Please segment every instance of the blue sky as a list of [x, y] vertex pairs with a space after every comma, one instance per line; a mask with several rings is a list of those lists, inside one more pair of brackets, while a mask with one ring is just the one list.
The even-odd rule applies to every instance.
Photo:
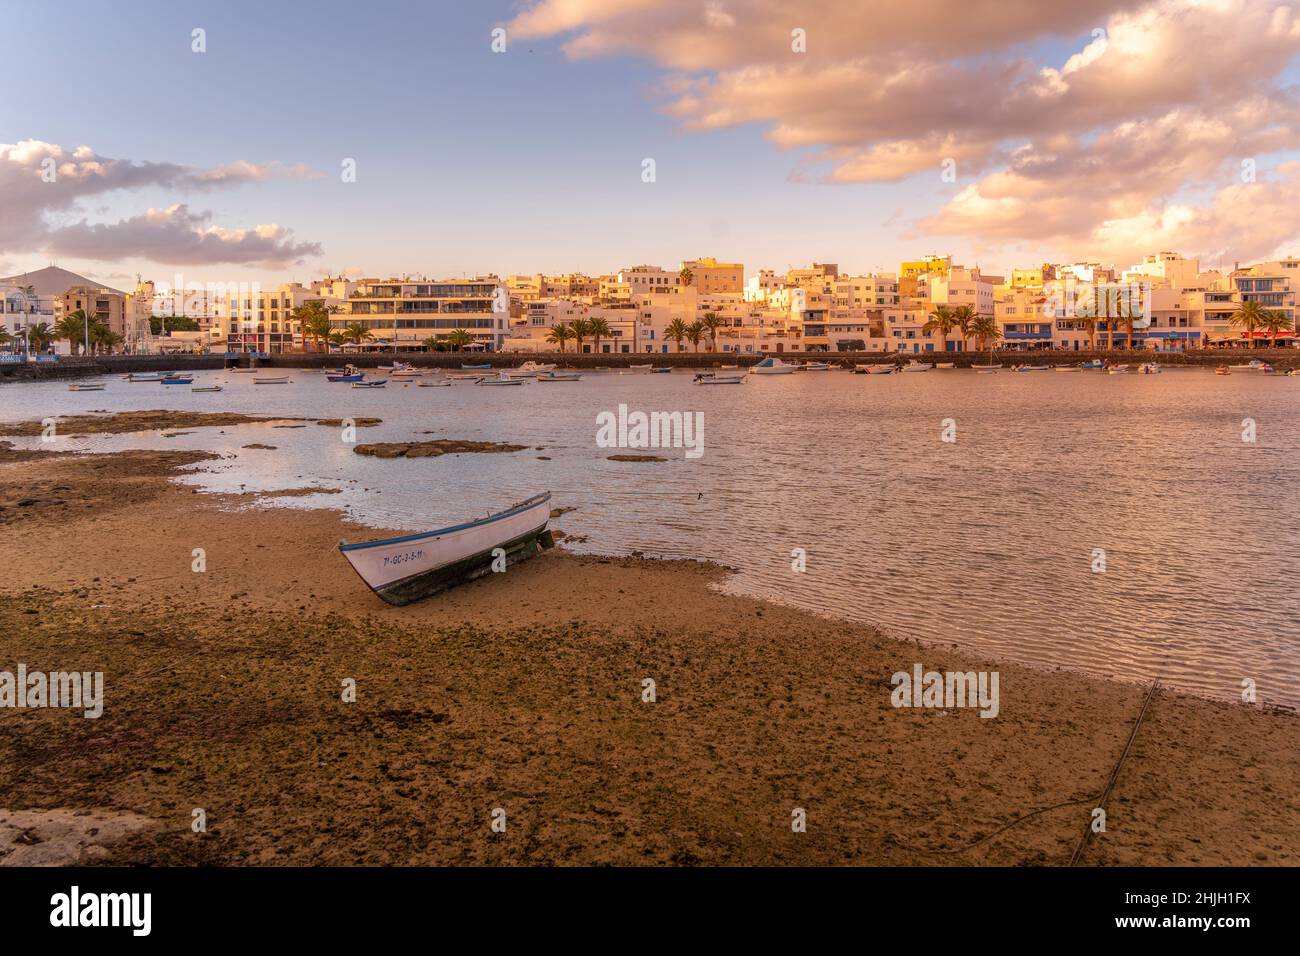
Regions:
[[[93, 221], [110, 220], [178, 201], [214, 211], [214, 221], [231, 227], [276, 221], [325, 247], [322, 258], [288, 270], [296, 279], [355, 266], [370, 272], [460, 273], [585, 270], [598, 273], [645, 261], [667, 265], [705, 254], [778, 269], [816, 259], [892, 268], [896, 251], [881, 224], [926, 192], [890, 184], [835, 186], [789, 182], [798, 154], [775, 149], [756, 126], [692, 135], [657, 110], [653, 94], [660, 72], [643, 60], [629, 58], [570, 61], [552, 41], [510, 44], [505, 55], [490, 52], [490, 30], [511, 15], [512, 5], [499, 3], [331, 2], [302, 6], [264, 2], [182, 3], [135, 0], [128, 5], [62, 1], [7, 9], [6, 32], [32, 41], [6, 44], [8, 61], [24, 95], [0, 105], [0, 143], [32, 138], [64, 146], [91, 145], [101, 156], [213, 166], [237, 160], [308, 165], [326, 174], [318, 180], [257, 183], [228, 191], [179, 196], [154, 189], [111, 194], [84, 207]], [[253, 266], [186, 268], [186, 274], [212, 272], [212, 278], [279, 276]], [[160, 271], [148, 264], [61, 263], [106, 272]], [[207, 53], [192, 54], [189, 35], [196, 25], [207, 31]], [[340, 183], [342, 158], [357, 159], [357, 183]], [[655, 158], [657, 182], [641, 183], [641, 160]], [[19, 268], [46, 264], [42, 256], [8, 257]]]
[[[5, 85], [19, 94], [0, 99], [0, 144], [35, 139], [69, 149], [85, 144], [104, 158], [184, 164], [206, 169], [237, 161], [312, 167], [319, 178], [276, 178], [226, 189], [182, 192], [155, 187], [109, 192], [46, 215], [51, 223], [113, 222], [182, 201], [228, 230], [275, 222], [323, 248], [323, 255], [283, 268], [221, 263], [180, 268], [187, 279], [283, 281], [355, 268], [367, 274], [606, 271], [646, 261], [667, 266], [705, 254], [745, 262], [748, 271], [832, 260], [853, 271], [894, 270], [900, 259], [945, 252], [993, 271], [1040, 262], [1052, 252], [1086, 258], [1109, 252], [1100, 222], [1082, 222], [1071, 244], [1048, 232], [1070, 216], [1046, 207], [1076, 189], [1080, 210], [1097, 206], [1097, 183], [1017, 183], [1026, 197], [1009, 212], [1026, 235], [1020, 250], [980, 204], [958, 201], [962, 185], [943, 184], [925, 149], [920, 169], [898, 180], [825, 184], [793, 176], [812, 150], [780, 150], [764, 133], [783, 122], [798, 126], [811, 97], [763, 120], [694, 133], [662, 111], [669, 68], [652, 36], [674, 25], [634, 20], [616, 26], [645, 44], [614, 56], [573, 59], [561, 49], [570, 33], [511, 40], [505, 54], [490, 51], [490, 31], [519, 12], [520, 4], [333, 0], [312, 3], [58, 0], [5, 5]], [[978, 41], [928, 54], [936, 73], [1019, 56], [1055, 69], [1089, 43], [1092, 21], [1152, 39], [1150, 69], [1133, 76], [1165, 97], [1134, 122], [1158, 122], [1162, 111], [1195, 108], [1201, 92], [1237, 79], [1242, 96], [1295, 78], [1287, 44], [1243, 62], [1226, 33], [1221, 66], [1202, 49], [1203, 74], [1172, 94], [1162, 88], [1169, 62], [1158, 38], [1202, 17], [1241, 15], [1191, 6], [1156, 23], [1109, 21], [1140, 9], [1149, 0], [1089, 0], [1098, 16], [1032, 27], [1014, 44]], [[1147, 215], [1200, 189], [1211, 197], [1221, 170], [1234, 168], [1236, 143], [1223, 143], [1190, 178], [1173, 169], [1155, 188], [1135, 190], [1120, 234], [1141, 235]], [[1121, 99], [1085, 70], [1071, 78], [1070, 96], [1107, 98], [1101, 124], [1075, 131], [1078, 151], [1113, 149], [1095, 141], [1123, 119]], [[167, 280], [178, 267], [128, 258], [117, 261], [59, 261], [63, 266], [121, 284], [133, 272]], [[961, 92], [950, 77], [900, 110], [897, 125]], [[12, 271], [45, 265], [49, 258], [32, 249], [0, 248], [0, 268]], [[961, 35], [956, 17], [917, 27], [909, 43]], [[737, 33], [749, 26], [741, 0], [699, 4], [664, 3], [689, 12], [707, 6], [736, 13]], [[959, 133], [987, 156], [1006, 144], [977, 125]], [[949, 120], [923, 118], [895, 141], [911, 147]], [[1005, 89], [972, 90], [976, 107], [995, 113]], [[1190, 234], [1209, 249], [1218, 225], [1205, 216]], [[1042, 137], [1071, 129], [1068, 98]], [[694, 75], [722, 76], [739, 64], [719, 61], [695, 68]], [[928, 236], [923, 222], [960, 224], [949, 236]], [[340, 163], [356, 158], [358, 182], [340, 182]], [[206, 29], [207, 53], [191, 53], [191, 30]], [[853, 145], [865, 150], [888, 139], [892, 126]], [[641, 160], [657, 163], [657, 182], [641, 182]], [[834, 18], [810, 31], [814, 39], [842, 26]], [[1012, 143], [1038, 135], [1033, 126], [1013, 130]], [[1103, 62], [1093, 73], [1115, 75], [1117, 67]], [[1160, 234], [1147, 252], [1179, 237]], [[847, 119], [860, 107], [845, 96]], [[852, 45], [840, 63], [854, 67]]]

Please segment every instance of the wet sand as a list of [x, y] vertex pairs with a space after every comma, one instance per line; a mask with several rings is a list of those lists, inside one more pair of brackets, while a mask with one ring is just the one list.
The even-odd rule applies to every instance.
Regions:
[[[0, 709], [0, 813], [14, 838], [0, 842], [0, 865], [11, 859], [120, 864], [701, 864], [1063, 865], [1071, 856], [1141, 707], [1145, 687], [969, 659], [951, 648], [919, 647], [860, 627], [711, 589], [726, 571], [704, 564], [574, 556], [559, 550], [408, 608], [391, 608], [373, 597], [334, 549], [339, 539], [375, 536], [333, 512], [251, 507], [249, 496], [201, 494], [166, 479], [181, 465], [205, 459], [197, 452], [130, 452], [114, 455], [8, 454], [0, 465], [0, 668], [103, 670], [104, 716], [94, 721], [66, 709]], [[1093, 836], [1083, 864], [1295, 864], [1300, 856], [1300, 722], [1292, 715], [1158, 692], [1108, 805], [1107, 832]], [[889, 676], [918, 662], [935, 670], [999, 670], [1001, 714], [892, 708]], [[65, 842], [42, 855], [28, 849], [54, 834]], [[791, 832], [793, 809], [807, 810], [807, 832]], [[657, 702], [642, 702], [642, 679], [656, 681]], [[194, 808], [206, 811], [207, 832], [191, 831]], [[506, 810], [506, 832], [491, 831], [493, 809]], [[206, 572], [192, 571], [192, 548], [206, 551]], [[357, 681], [356, 703], [340, 699], [347, 678]]]

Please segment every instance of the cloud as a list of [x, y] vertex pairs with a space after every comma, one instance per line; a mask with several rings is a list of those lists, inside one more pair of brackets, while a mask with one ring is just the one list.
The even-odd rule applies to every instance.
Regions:
[[[845, 184], [929, 177], [939, 191], [944, 160], [955, 161], [959, 186], [939, 212], [920, 221], [923, 233], [960, 236], [987, 247], [1020, 242], [1052, 245], [1076, 255], [1128, 248], [1128, 224], [1146, 223], [1164, 236], [1227, 212], [1219, 205], [1271, 193], [1280, 204], [1273, 217], [1287, 220], [1285, 175], [1261, 179], [1254, 194], [1229, 189], [1242, 162], [1300, 148], [1300, 101], [1282, 78], [1300, 48], [1300, 13], [1258, 0], [1110, 0], [1065, 4], [1010, 0], [915, 0], [906, 4], [844, 0], [722, 0], [710, 4], [621, 0], [539, 0], [522, 9], [510, 27], [528, 37], [558, 37], [571, 57], [632, 54], [648, 57], [666, 70], [657, 91], [663, 109], [689, 131], [704, 132], [746, 124], [759, 125], [776, 148], [799, 151], [797, 179]], [[1043, 39], [1084, 37], [1075, 53], [1061, 58]], [[807, 54], [791, 52], [790, 30], [806, 30]], [[1246, 249], [1259, 245], [1233, 230]]]
[[83, 203], [111, 192], [156, 188], [199, 193], [281, 178], [313, 178], [318, 174], [304, 165], [256, 164], [243, 160], [209, 169], [164, 162], [143, 162], [103, 157], [86, 145], [72, 150], [33, 139], [14, 144], [0, 144], [0, 193], [5, 201], [0, 207], [0, 253], [38, 253], [110, 261], [128, 257], [143, 257], [159, 263], [185, 265], [235, 263], [280, 267], [321, 253], [318, 243], [295, 241], [289, 228], [276, 224], [233, 230], [211, 224], [212, 213], [193, 211], [185, 204], [147, 211], [115, 223], [90, 223]]

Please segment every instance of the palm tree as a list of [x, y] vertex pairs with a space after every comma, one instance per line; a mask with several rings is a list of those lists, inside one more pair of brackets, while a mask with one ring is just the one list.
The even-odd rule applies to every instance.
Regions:
[[575, 341], [575, 351], [581, 353], [583, 346], [583, 340], [591, 334], [591, 327], [589, 321], [583, 318], [578, 318], [571, 321], [569, 324], [570, 333]]
[[1231, 325], [1242, 329], [1248, 345], [1253, 344], [1253, 333], [1264, 324], [1267, 311], [1257, 301], [1249, 300], [1243, 302], [1229, 320]]
[[63, 316], [56, 324], [54, 331], [55, 337], [60, 340], [68, 340], [71, 350], [75, 353], [78, 347], [84, 347], [87, 330], [88, 319], [84, 310], [77, 310], [76, 312]]
[[690, 341], [695, 348], [698, 353], [700, 341], [707, 334], [707, 330], [702, 321], [696, 321], [687, 326], [685, 333], [686, 338]]
[[558, 345], [560, 353], [564, 353], [564, 346], [566, 342], [573, 338], [573, 332], [567, 323], [559, 323], [553, 326], [546, 338], [547, 343]]
[[688, 328], [681, 318], [675, 318], [664, 328], [664, 337], [675, 341], [679, 352], [682, 350], [681, 341], [686, 338], [688, 334]]
[[702, 318], [701, 323], [707, 331], [710, 337], [711, 351], [717, 352], [717, 338], [718, 330], [724, 326], [725, 322], [716, 313], [708, 312]]
[[102, 322], [91, 326], [90, 332], [92, 344], [98, 349], [102, 349], [105, 354], [111, 354], [114, 348], [119, 347], [125, 340], [123, 335], [113, 330], [107, 325]]
[[43, 351], [55, 338], [54, 330], [45, 322], [41, 322], [27, 328], [27, 335], [30, 346], [35, 348], [39, 351]]
[[977, 317], [976, 311], [969, 305], [962, 305], [953, 310], [952, 317], [959, 331], [962, 351], [966, 351], [967, 341], [971, 334], [971, 330]]
[[688, 267], [684, 266], [678, 271], [682, 286], [689, 287], [693, 280], [693, 272]]
[[1126, 330], [1126, 350], [1131, 350], [1133, 346], [1132, 342], [1133, 336], [1134, 325], [1137, 319], [1141, 318], [1141, 313], [1135, 310], [1130, 302], [1122, 306], [1117, 320], [1117, 324], [1123, 325]]
[[[1100, 300], [1104, 307], [1104, 316], [1106, 323], [1107, 337], [1107, 351], [1112, 351], [1114, 344], [1114, 334], [1117, 324], [1116, 317], [1112, 310], [1112, 290], [1115, 294], [1114, 303], [1118, 306], [1118, 290], [1113, 290], [1108, 287], [1098, 287], [1094, 286], [1094, 298], [1100, 293]], [[1098, 315], [1103, 315], [1102, 310], [1098, 307], [1096, 311]]]
[[327, 343], [332, 346], [341, 346], [345, 344], [349, 341], [347, 336], [344, 330], [335, 329], [330, 331], [326, 339]]
[[328, 338], [330, 331], [330, 319], [331, 311], [324, 306], [322, 302], [313, 300], [305, 303], [293, 310], [293, 317], [299, 323], [303, 337], [311, 339], [315, 347], [319, 348], [321, 340]]
[[364, 341], [368, 341], [373, 339], [373, 334], [369, 328], [360, 322], [355, 322], [350, 324], [342, 330], [342, 336], [344, 341], [352, 344], [359, 345]]
[[588, 331], [593, 339], [593, 351], [599, 352], [601, 338], [612, 338], [613, 334], [607, 320], [602, 317], [597, 317], [592, 319], [588, 320]]
[[982, 350], [989, 342], [996, 342], [1002, 333], [996, 319], [990, 315], [977, 315], [969, 327], [969, 334], [975, 337], [978, 349]]
[[436, 336], [430, 336], [422, 341], [422, 344], [426, 349], [434, 351], [442, 351], [445, 345], [444, 341]]
[[0, 346], [7, 345], [14, 341], [14, 338], [4, 327], [0, 326]]
[[947, 335], [956, 325], [956, 321], [952, 312], [945, 305], [938, 305], [929, 315], [929, 319], [922, 328], [922, 333], [928, 335], [936, 331], [941, 335], [942, 351], [947, 352]]
[[453, 348], [457, 352], [462, 351], [474, 342], [474, 336], [463, 328], [457, 328], [448, 334], [447, 341]]
[[1269, 333], [1272, 348], [1277, 348], [1277, 338], [1279, 334], [1291, 331], [1291, 322], [1283, 313], [1276, 311], [1269, 311], [1264, 314], [1260, 329]]

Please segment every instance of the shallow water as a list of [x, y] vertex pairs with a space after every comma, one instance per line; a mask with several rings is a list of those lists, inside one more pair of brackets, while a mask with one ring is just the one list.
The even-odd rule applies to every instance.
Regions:
[[[1256, 681], [1260, 701], [1300, 704], [1300, 498], [1300, 379], [1186, 368], [1156, 376], [948, 371], [889, 376], [856, 376], [840, 371], [755, 378], [740, 386], [695, 387], [689, 375], [587, 374], [580, 383], [531, 383], [518, 388], [400, 386], [361, 391], [300, 370], [289, 386], [254, 386], [249, 375], [201, 371], [195, 385], [222, 381], [223, 393], [194, 394], [184, 387], [110, 381], [105, 392], [75, 393], [55, 382], [0, 387], [0, 421], [89, 412], [169, 408], [337, 418], [374, 416], [384, 424], [358, 431], [359, 442], [449, 437], [527, 444], [527, 452], [384, 461], [356, 455], [335, 428], [243, 425], [162, 438], [158, 433], [61, 439], [55, 448], [205, 448], [230, 456], [201, 466], [189, 480], [214, 490], [295, 488], [314, 483], [343, 493], [276, 501], [286, 507], [334, 506], [375, 527], [428, 528], [485, 513], [544, 489], [554, 491], [554, 505], [577, 507], [556, 523], [568, 533], [589, 536], [578, 550], [710, 559], [738, 569], [726, 587], [881, 626], [896, 636], [961, 645], [991, 657], [1082, 669], [1128, 679], [1160, 678], [1185, 690], [1221, 698], [1238, 698], [1244, 677]], [[613, 463], [596, 443], [596, 416], [621, 404], [645, 411], [704, 411], [704, 456], [694, 460], [671, 448], [661, 463]], [[806, 549], [806, 572], [791, 570], [795, 548]], [[1245, 418], [1256, 421], [1256, 442], [1241, 440]], [[945, 418], [954, 420], [956, 442], [940, 441]], [[1094, 572], [1096, 548], [1105, 551], [1105, 572]], [[273, 451], [244, 449], [251, 442], [276, 445]], [[616, 595], [583, 595], [584, 600], [618, 600]]]

